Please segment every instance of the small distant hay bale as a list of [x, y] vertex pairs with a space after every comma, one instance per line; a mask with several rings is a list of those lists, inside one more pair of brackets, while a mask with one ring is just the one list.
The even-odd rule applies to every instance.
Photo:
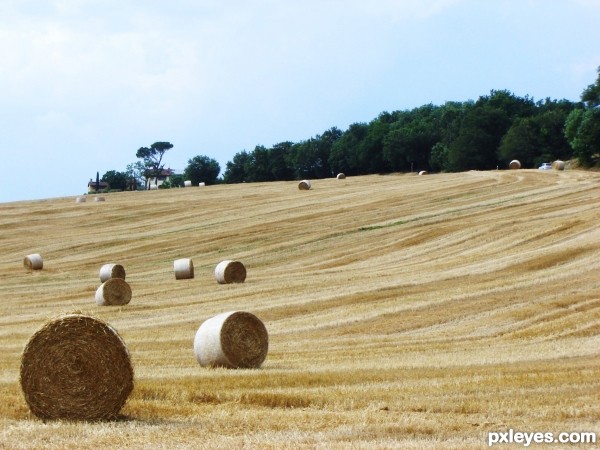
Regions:
[[185, 180], [184, 183], [184, 187], [190, 187], [192, 186], [192, 182], [189, 180]]
[[105, 197], [97, 196], [99, 197], [95, 197], [94, 200], [96, 202], [105, 202]]
[[196, 333], [194, 341], [194, 352], [197, 360], [202, 367], [250, 368], [259, 368], [266, 358], [268, 350], [268, 333], [263, 323], [253, 314], [241, 311], [232, 311], [217, 315], [203, 322]]
[[509, 169], [512, 170], [517, 170], [521, 168], [521, 164], [520, 161], [519, 161], [515, 159], [515, 160], [510, 161], [509, 165]]
[[565, 168], [565, 162], [561, 160], [557, 160], [552, 163], [552, 168], [555, 170], [564, 170]]
[[194, 279], [194, 268], [192, 259], [188, 258], [181, 258], [183, 259], [178, 259], [174, 261], [174, 267], [175, 277], [177, 280], [184, 279]]
[[36, 253], [35, 254], [31, 254], [26, 256], [23, 261], [24, 267], [25, 267], [31, 270], [39, 270], [43, 269], [43, 259], [41, 255]]
[[424, 171], [420, 171], [419, 170], [418, 175], [427, 175], [428, 173], [429, 172], [422, 170]]
[[95, 318], [79, 314], [70, 314], [47, 323], [31, 337], [23, 352], [20, 369], [20, 382], [27, 404], [34, 415], [43, 420], [75, 420], [90, 421], [115, 419], [132, 391], [134, 375], [129, 353], [123, 340], [111, 326]]
[[156, 190], [158, 189], [158, 185], [156, 184], [150, 184], [150, 190]]
[[76, 203], [82, 203], [86, 202], [86, 197], [81, 197], [81, 196], [76, 198]]
[[95, 300], [98, 306], [119, 306], [128, 304], [132, 297], [132, 291], [130, 285], [124, 280], [120, 278], [111, 278], [101, 284], [96, 291]]
[[338, 179], [345, 179], [346, 177], [347, 176], [343, 173], [338, 173], [336, 177]]
[[310, 190], [311, 188], [311, 182], [308, 180], [303, 180], [299, 182], [298, 186], [299, 190]]
[[244, 264], [238, 261], [225, 260], [216, 265], [215, 272], [215, 278], [219, 284], [242, 283], [245, 281], [247, 273]]
[[105, 264], [101, 267], [99, 272], [100, 280], [103, 283], [109, 279], [114, 278], [119, 278], [125, 280], [126, 274], [124, 267], [122, 265], [113, 263], [108, 263], [110, 264]]
[[204, 187], [206, 185], [205, 182], [199, 182], [198, 186], [200, 187]]

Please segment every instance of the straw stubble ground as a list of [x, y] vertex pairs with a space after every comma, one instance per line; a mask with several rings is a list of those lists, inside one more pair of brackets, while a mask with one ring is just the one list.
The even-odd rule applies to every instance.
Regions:
[[[313, 181], [311, 191], [299, 191], [296, 182], [260, 183], [106, 195], [106, 202], [76, 203], [73, 198], [0, 204], [0, 342], [1, 448], [485, 448], [489, 431], [600, 431], [600, 174], [580, 171], [546, 172], [522, 170], [451, 174], [367, 176]], [[126, 341], [135, 369], [135, 386], [120, 421], [104, 423], [41, 422], [29, 413], [18, 382], [21, 353], [30, 336], [48, 319], [74, 310], [94, 315], [112, 325]], [[269, 332], [269, 353], [260, 370], [201, 369], [193, 356], [193, 336], [202, 322], [220, 312], [243, 309], [261, 318]], [[99, 268], [108, 261], [124, 265], [133, 294], [130, 304], [119, 307], [96, 307], [94, 300]], [[225, 258], [243, 261], [249, 275], [243, 284], [218, 285], [214, 278], [214, 267]], [[195, 279], [174, 280], [173, 260], [193, 258]], [[23, 256], [39, 252], [44, 258], [44, 270], [34, 272], [22, 267]]]

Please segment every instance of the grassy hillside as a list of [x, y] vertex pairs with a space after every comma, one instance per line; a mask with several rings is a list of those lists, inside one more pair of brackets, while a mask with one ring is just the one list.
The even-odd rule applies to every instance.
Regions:
[[[379, 448], [487, 448], [487, 432], [512, 429], [525, 432], [600, 431], [600, 174], [580, 171], [548, 172], [522, 170], [429, 175], [397, 175], [315, 180], [311, 191], [299, 191], [295, 182], [258, 183], [105, 195], [106, 202], [75, 203], [74, 198], [0, 204], [0, 448]], [[28, 340], [48, 319], [73, 310], [91, 314], [111, 324], [125, 340], [135, 368], [135, 388], [123, 410], [123, 420], [105, 423], [43, 422], [30, 415], [19, 384], [19, 359]], [[263, 366], [255, 371], [200, 368], [193, 355], [193, 338], [200, 324], [209, 317], [230, 310], [247, 310], [262, 319], [269, 332], [269, 353]], [[112, 262], [124, 265], [134, 295], [129, 306], [97, 307], [94, 300], [100, 266]], [[243, 261], [249, 273], [244, 284], [218, 285], [213, 270], [225, 258]], [[195, 279], [174, 280], [173, 260], [187, 257], [194, 260]], [[22, 266], [24, 255], [42, 253], [45, 269], [31, 272]]]

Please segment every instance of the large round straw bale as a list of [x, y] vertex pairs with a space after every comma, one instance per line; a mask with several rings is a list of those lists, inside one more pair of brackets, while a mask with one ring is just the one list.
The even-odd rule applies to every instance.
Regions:
[[552, 168], [555, 170], [563, 170], [565, 169], [565, 165], [564, 161], [560, 160], [557, 160], [552, 163]]
[[95, 300], [98, 306], [102, 306], [125, 305], [129, 303], [132, 297], [132, 292], [131, 288], [127, 282], [120, 278], [110, 278], [99, 286], [95, 295]]
[[190, 187], [192, 186], [192, 182], [189, 180], [185, 180], [184, 183], [184, 187]]
[[254, 315], [248, 312], [234, 311], [217, 315], [203, 322], [196, 333], [194, 341], [194, 350], [196, 358], [201, 366], [236, 368], [258, 368], [265, 360], [268, 350], [268, 335], [265, 325]]
[[219, 284], [242, 283], [246, 280], [246, 269], [243, 263], [238, 261], [226, 260], [220, 262], [215, 269], [215, 278]]
[[422, 170], [424, 171], [420, 171], [419, 170], [418, 175], [427, 175], [428, 173], [429, 172]]
[[338, 173], [336, 177], [338, 179], [345, 179], [346, 177], [347, 176], [343, 173]]
[[205, 182], [199, 182], [198, 186], [201, 187], [202, 187], [206, 186]]
[[521, 164], [520, 161], [519, 161], [515, 159], [515, 160], [510, 161], [509, 165], [509, 169], [512, 170], [517, 170], [521, 168]]
[[103, 420], [116, 418], [132, 390], [134, 374], [128, 351], [124, 342], [113, 328], [100, 320], [85, 315], [71, 314], [47, 323], [31, 337], [24, 350], [21, 361], [20, 374], [20, 382], [27, 404], [34, 415], [42, 419], [88, 420]]
[[182, 279], [190, 279], [194, 278], [194, 268], [192, 259], [188, 258], [181, 258], [183, 259], [178, 259], [174, 261], [174, 267], [175, 277], [177, 280]]
[[298, 186], [299, 190], [310, 190], [311, 188], [311, 182], [308, 180], [303, 180], [299, 182]]
[[23, 261], [24, 266], [31, 270], [39, 270], [43, 269], [43, 260], [41, 255], [36, 253], [37, 254], [31, 254], [26, 256]]
[[97, 202], [105, 202], [105, 197], [99, 196], [98, 196], [94, 198], [94, 201]]
[[119, 278], [125, 280], [126, 274], [124, 267], [122, 265], [113, 263], [105, 264], [101, 267], [99, 274], [101, 283], [103, 283], [109, 279], [114, 278]]
[[81, 203], [86, 202], [86, 197], [77, 197], [76, 199], [76, 203]]

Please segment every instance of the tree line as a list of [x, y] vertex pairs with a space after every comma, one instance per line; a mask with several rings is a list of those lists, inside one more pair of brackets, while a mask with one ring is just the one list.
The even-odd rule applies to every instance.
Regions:
[[[584, 89], [579, 102], [546, 98], [537, 102], [528, 96], [520, 97], [507, 90], [494, 90], [474, 101], [447, 102], [442, 105], [427, 104], [413, 109], [381, 113], [368, 123], [352, 123], [345, 132], [333, 126], [320, 134], [299, 142], [284, 141], [269, 147], [258, 145], [251, 151], [239, 151], [227, 164], [221, 180], [218, 161], [200, 154], [190, 159], [183, 174], [172, 178], [168, 187], [183, 186], [184, 179], [196, 184], [201, 181], [207, 184], [296, 180], [332, 177], [341, 172], [347, 175], [362, 175], [426, 170], [451, 172], [505, 168], [511, 160], [518, 159], [524, 168], [533, 168], [544, 162], [576, 158], [583, 167], [600, 166], [600, 67], [598, 67], [598, 77], [595, 83]], [[127, 179], [156, 177], [165, 165], [161, 165], [164, 153], [174, 146], [167, 142], [158, 142], [149, 147], [141, 147], [135, 155], [143, 161], [129, 165], [125, 173], [110, 171], [102, 179], [117, 189], [127, 185]], [[119, 183], [111, 179], [116, 175], [122, 178]]]

